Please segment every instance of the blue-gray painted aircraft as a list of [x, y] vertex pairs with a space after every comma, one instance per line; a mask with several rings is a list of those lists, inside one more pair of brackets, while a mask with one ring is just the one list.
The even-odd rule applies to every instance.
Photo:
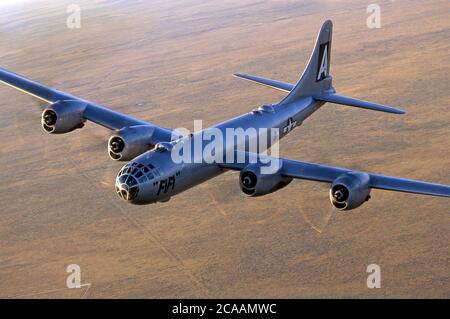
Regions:
[[[244, 74], [235, 74], [235, 76], [286, 92], [287, 96], [277, 103], [260, 107], [246, 114], [194, 133], [182, 136], [173, 130], [165, 128], [116, 112], [94, 103], [73, 96], [35, 82], [6, 70], [0, 68], [0, 81], [10, 86], [44, 101], [49, 104], [42, 113], [42, 126], [47, 133], [66, 133], [82, 127], [87, 119], [114, 131], [108, 143], [108, 153], [113, 160], [129, 161], [120, 171], [116, 180], [116, 191], [123, 200], [135, 204], [146, 204], [166, 201], [177, 194], [229, 170], [240, 170], [240, 188], [247, 196], [261, 196], [275, 191], [287, 185], [294, 179], [303, 179], [327, 183], [330, 185], [330, 200], [333, 206], [340, 210], [349, 210], [359, 207], [370, 198], [371, 189], [379, 189], [435, 196], [450, 197], [450, 186], [386, 176], [349, 169], [285, 159], [272, 158], [266, 154], [260, 156], [277, 138], [268, 138], [267, 146], [252, 153], [242, 143], [247, 144], [249, 139], [234, 143], [227, 143], [226, 129], [277, 129], [280, 138], [286, 135], [327, 102], [395, 114], [404, 114], [402, 110], [378, 104], [338, 95], [332, 85], [330, 70], [332, 35], [332, 21], [326, 21], [321, 28], [310, 61], [296, 85]], [[233, 153], [232, 160], [214, 161], [191, 161], [175, 162], [172, 155], [174, 148], [191, 140], [200, 140], [200, 150], [207, 148], [207, 142], [203, 137], [213, 130], [223, 132], [223, 149], [215, 151], [223, 155]], [[267, 159], [277, 161], [277, 169], [270, 173], [262, 173], [262, 169], [268, 163]]]

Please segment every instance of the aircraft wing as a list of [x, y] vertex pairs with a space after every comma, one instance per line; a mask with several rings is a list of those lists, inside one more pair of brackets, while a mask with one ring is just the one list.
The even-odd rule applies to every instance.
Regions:
[[33, 81], [27, 78], [14, 73], [0, 67], [0, 82], [41, 100], [49, 104], [52, 104], [58, 101], [75, 101], [82, 102], [86, 104], [83, 114], [83, 118], [112, 130], [119, 130], [125, 127], [140, 125], [148, 125], [154, 127], [157, 131], [155, 136], [170, 141], [172, 131], [166, 128], [162, 128], [152, 124], [112, 110], [97, 104], [75, 97], [71, 95]]
[[[279, 159], [247, 152], [243, 157], [245, 160], [240, 163], [227, 164], [225, 163], [219, 165], [223, 168], [234, 170], [243, 170], [248, 164], [255, 163], [261, 163], [266, 167], [270, 160], [277, 161], [279, 169], [276, 173], [281, 175], [298, 179], [302, 179], [314, 181], [331, 183], [342, 174], [353, 172], [360, 172], [349, 169], [329, 166], [318, 164], [279, 158]], [[365, 173], [370, 176], [369, 186], [372, 188], [386, 190], [427, 195], [443, 197], [450, 197], [450, 186], [400, 178], [369, 173]]]

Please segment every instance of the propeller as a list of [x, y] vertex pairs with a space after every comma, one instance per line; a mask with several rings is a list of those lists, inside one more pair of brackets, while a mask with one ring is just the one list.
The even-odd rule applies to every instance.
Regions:
[[125, 143], [121, 137], [116, 136], [112, 138], [111, 138], [109, 142], [110, 150], [117, 154], [123, 151], [125, 147]]
[[332, 190], [332, 196], [336, 202], [343, 202], [348, 199], [349, 195], [349, 192], [347, 188], [346, 188], [342, 185], [336, 185]]
[[320, 183], [309, 181], [298, 181], [294, 180], [287, 188], [292, 186], [293, 190], [297, 194], [296, 201], [296, 209], [306, 223], [314, 230], [319, 233], [324, 232], [335, 214], [336, 210], [330, 202], [329, 195], [329, 189], [330, 185], [326, 183]]
[[[279, 214], [294, 214], [298, 216], [314, 231], [321, 234], [329, 224], [334, 215], [335, 209], [331, 204], [329, 198], [329, 185], [315, 182], [295, 180], [286, 187], [274, 193], [258, 198], [248, 197], [243, 194], [239, 187], [239, 172], [232, 171], [219, 176], [212, 180], [200, 185], [207, 195], [207, 199], [220, 214], [225, 216], [242, 213], [242, 207], [252, 207], [253, 205], [255, 210], [263, 209], [273, 211], [272, 217], [257, 222], [257, 223], [270, 222]], [[244, 176], [243, 181], [244, 185], [251, 185], [255, 183], [250, 177]]]
[[42, 118], [45, 124], [49, 126], [56, 124], [57, 118], [57, 117], [56, 113], [52, 110], [46, 110], [43, 115]]

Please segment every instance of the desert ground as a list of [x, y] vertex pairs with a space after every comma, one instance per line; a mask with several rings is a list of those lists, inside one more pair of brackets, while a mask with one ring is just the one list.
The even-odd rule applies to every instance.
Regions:
[[[266, 298], [353, 297], [357, 298], [450, 297], [450, 200], [373, 190], [371, 200], [359, 209], [345, 213], [333, 211], [328, 200], [328, 185], [294, 180], [287, 188], [261, 198], [245, 198], [238, 188], [238, 174], [231, 171], [163, 203], [149, 206], [131, 206], [116, 197], [113, 180], [123, 163], [111, 161], [107, 153], [108, 130], [90, 122], [82, 129], [65, 135], [47, 135], [40, 126], [41, 103], [4, 85], [0, 86], [0, 203], [0, 298], [175, 298]], [[0, 2], [0, 66], [72, 94], [162, 126], [193, 128], [193, 120], [202, 119], [207, 126], [246, 112], [262, 104], [279, 101], [284, 94], [234, 78], [232, 72], [244, 72], [295, 83], [306, 64], [320, 26], [325, 19], [333, 19], [334, 29], [331, 69], [336, 89], [341, 93], [406, 109], [407, 115], [399, 116], [327, 104], [281, 142], [280, 150], [283, 157], [366, 170], [372, 172], [450, 184], [450, 58], [450, 2], [446, 0], [379, 0], [382, 27], [376, 30], [366, 27], [368, 1], [342, 0], [263, 1], [259, 0], [76, 1], [81, 8], [81, 29], [68, 29], [66, 7], [75, 1], [26, 1]], [[72, 263], [81, 266], [82, 289], [68, 289], [66, 267]], [[381, 289], [368, 289], [366, 267], [375, 263], [381, 267]]]

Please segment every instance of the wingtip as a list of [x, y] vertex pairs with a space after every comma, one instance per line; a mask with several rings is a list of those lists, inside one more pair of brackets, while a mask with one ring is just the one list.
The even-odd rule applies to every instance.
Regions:
[[[384, 106], [384, 108], [383, 109], [379, 109], [377, 110], [382, 112], [398, 115], [403, 115], [407, 112], [401, 109], [396, 108], [389, 106]], [[372, 110], [376, 110], [378, 109], [374, 109]]]
[[402, 109], [395, 109], [395, 114], [402, 115], [406, 114], [406, 111]]

